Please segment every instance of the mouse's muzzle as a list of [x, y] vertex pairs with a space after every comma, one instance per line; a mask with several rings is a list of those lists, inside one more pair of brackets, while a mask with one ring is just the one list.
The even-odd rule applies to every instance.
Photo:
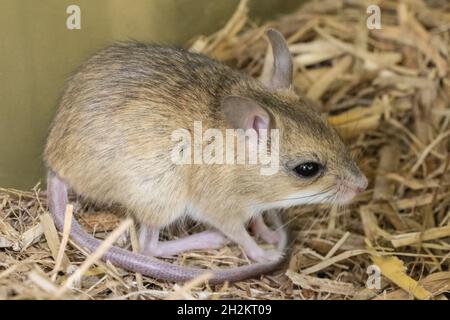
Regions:
[[368, 180], [364, 174], [358, 169], [356, 173], [356, 171], [346, 177], [338, 179], [336, 186], [336, 203], [344, 204], [350, 202], [354, 197], [362, 192], [367, 188], [368, 184]]

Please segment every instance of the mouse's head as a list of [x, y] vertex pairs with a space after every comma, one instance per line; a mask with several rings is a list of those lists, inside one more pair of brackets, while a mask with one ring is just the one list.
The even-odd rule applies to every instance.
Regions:
[[279, 170], [273, 174], [267, 176], [253, 177], [256, 183], [269, 186], [276, 198], [268, 202], [265, 207], [284, 207], [307, 203], [346, 203], [367, 187], [367, 180], [351, 156], [349, 150], [332, 127], [311, 104], [294, 94], [292, 90], [292, 59], [285, 41], [280, 33], [272, 29], [267, 32], [273, 50], [274, 64], [272, 77], [266, 86], [269, 90], [253, 90], [246, 97], [238, 96], [226, 97], [223, 102], [223, 109], [227, 119], [234, 127], [246, 129], [279, 129]]
[[[277, 180], [278, 188], [284, 191], [288, 198], [297, 198], [294, 203], [345, 203], [349, 201], [357, 194], [363, 191], [367, 186], [367, 180], [352, 157], [349, 149], [342, 141], [332, 126], [310, 104], [299, 99], [291, 98], [285, 100], [279, 99], [276, 103], [277, 107], [270, 109], [275, 111], [272, 116], [274, 126], [280, 129], [280, 143], [279, 148], [280, 170], [273, 178]], [[296, 111], [290, 112], [285, 112], [292, 109]]]

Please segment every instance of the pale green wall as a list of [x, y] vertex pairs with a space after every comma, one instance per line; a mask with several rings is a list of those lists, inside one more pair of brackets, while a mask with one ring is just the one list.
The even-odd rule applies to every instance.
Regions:
[[[54, 0], [0, 0], [0, 186], [6, 187], [29, 188], [41, 179], [44, 172], [41, 156], [48, 128], [66, 77], [81, 61], [106, 44], [115, 40], [130, 38], [146, 41], [156, 40], [164, 42], [183, 43], [195, 35], [209, 33], [217, 29], [225, 23], [236, 7], [238, 0]], [[279, 12], [289, 12], [298, 6], [301, 0], [253, 0], [251, 7], [252, 17], [269, 17]], [[82, 30], [66, 30], [66, 9], [71, 3], [81, 6], [82, 22]]]

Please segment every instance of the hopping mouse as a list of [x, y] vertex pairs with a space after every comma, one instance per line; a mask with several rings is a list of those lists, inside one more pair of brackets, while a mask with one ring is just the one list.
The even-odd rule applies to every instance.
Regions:
[[[140, 253], [134, 253], [116, 246], [111, 247], [102, 258], [124, 269], [168, 281], [184, 282], [204, 273], [205, 269], [179, 266], [157, 258], [174, 255], [187, 250], [219, 248], [229, 241], [236, 243], [253, 262], [243, 266], [213, 270], [210, 282], [238, 281], [272, 271], [280, 265], [286, 245], [286, 232], [280, 225], [276, 231], [265, 224], [263, 212], [311, 203], [346, 203], [367, 187], [367, 180], [350, 155], [349, 151], [331, 125], [304, 99], [293, 91], [293, 62], [286, 41], [278, 31], [269, 28], [267, 35], [274, 57], [271, 78], [265, 83], [203, 55], [172, 47], [132, 41], [114, 44], [102, 50], [83, 63], [68, 80], [49, 134], [44, 155], [48, 173], [49, 208], [58, 229], [62, 231], [69, 189], [96, 203], [121, 205], [140, 224]], [[191, 132], [194, 122], [201, 122], [203, 128], [255, 130], [279, 130], [279, 171], [270, 175], [261, 174], [261, 163], [239, 165], [175, 164], [170, 157], [175, 143], [170, 137], [175, 130], [182, 129]], [[204, 224], [209, 229], [177, 240], [159, 241], [159, 230], [187, 217]], [[73, 219], [70, 235], [77, 244], [93, 252], [101, 242], [86, 232]], [[248, 224], [255, 235], [266, 242], [277, 245], [275, 249], [263, 249], [248, 232]], [[260, 138], [247, 144], [262, 144]]]

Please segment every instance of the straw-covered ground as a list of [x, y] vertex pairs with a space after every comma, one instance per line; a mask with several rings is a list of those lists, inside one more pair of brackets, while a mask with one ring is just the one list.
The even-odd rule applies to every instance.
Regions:
[[[287, 37], [296, 65], [295, 88], [317, 104], [349, 144], [370, 181], [369, 188], [350, 205], [343, 207], [308, 206], [289, 210], [284, 218], [295, 237], [287, 267], [272, 275], [237, 283], [214, 286], [205, 285], [206, 276], [182, 286], [130, 273], [100, 261], [57, 232], [47, 212], [46, 195], [37, 186], [31, 193], [0, 188], [0, 299], [47, 298], [107, 299], [146, 299], [179, 298], [213, 299], [222, 298], [281, 299], [448, 299], [450, 289], [450, 178], [449, 161], [450, 139], [450, 79], [449, 74], [450, 28], [450, 3], [446, 1], [405, 0], [397, 1], [319, 0], [308, 3], [298, 11], [262, 26], [248, 20], [246, 1], [242, 1], [234, 16], [224, 28], [212, 36], [198, 38], [190, 43], [191, 50], [203, 52], [257, 77], [266, 77], [270, 63], [264, 31], [268, 25], [279, 29]], [[95, 210], [73, 198], [76, 218], [91, 232], [101, 238], [118, 239], [119, 245], [136, 250], [136, 228], [107, 209]], [[227, 267], [248, 263], [238, 247], [230, 245], [218, 250], [190, 252], [168, 260], [181, 265], [194, 265], [206, 268]], [[381, 30], [370, 30], [366, 27], [367, 5], [378, 2], [381, 8]], [[170, 238], [189, 231], [190, 225], [186, 225], [177, 231], [168, 230], [165, 235]], [[380, 283], [376, 276], [378, 271], [382, 274]]]

